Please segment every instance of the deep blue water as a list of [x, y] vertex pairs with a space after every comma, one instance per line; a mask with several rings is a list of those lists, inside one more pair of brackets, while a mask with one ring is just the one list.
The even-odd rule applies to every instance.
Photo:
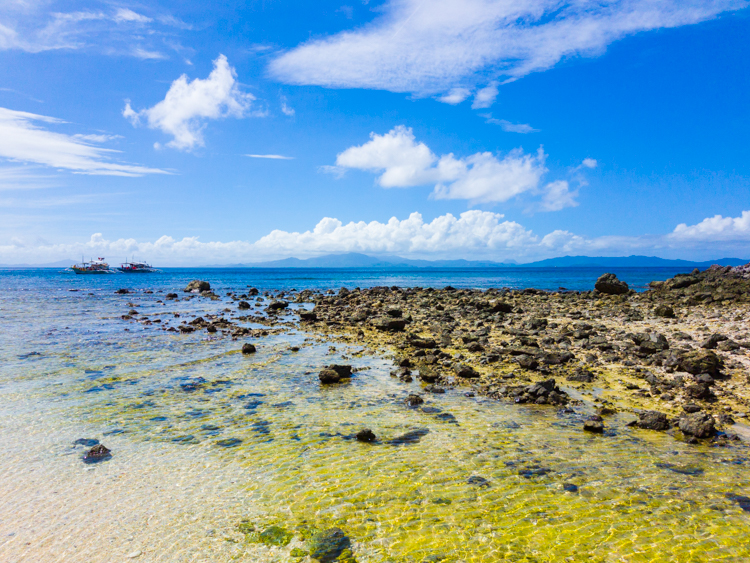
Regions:
[[392, 270], [361, 268], [351, 269], [240, 269], [206, 268], [166, 268], [157, 273], [147, 274], [76, 275], [72, 271], [57, 269], [0, 269], [0, 290], [115, 289], [119, 288], [175, 290], [183, 288], [191, 279], [208, 280], [216, 291], [240, 289], [247, 286], [256, 287], [261, 290], [320, 289], [384, 286], [415, 287], [415, 286], [440, 288], [449, 285], [459, 288], [534, 288], [548, 290], [592, 290], [597, 277], [611, 271], [636, 290], [643, 290], [650, 281], [668, 279], [676, 274], [689, 272], [692, 268], [630, 268], [573, 267], [569, 268], [484, 268], [408, 269]]

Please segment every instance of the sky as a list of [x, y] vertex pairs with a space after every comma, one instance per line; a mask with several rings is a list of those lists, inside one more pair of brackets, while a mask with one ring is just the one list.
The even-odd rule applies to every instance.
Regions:
[[750, 0], [319, 0], [315, 1], [249, 0], [241, 3], [152, 0], [148, 2], [5, 0], [0, 4], [0, 264], [40, 263], [103, 256], [112, 263], [134, 257], [165, 266], [241, 263], [348, 252], [430, 259], [458, 258], [524, 262], [564, 255], [612, 256], [643, 255], [699, 260], [750, 255]]

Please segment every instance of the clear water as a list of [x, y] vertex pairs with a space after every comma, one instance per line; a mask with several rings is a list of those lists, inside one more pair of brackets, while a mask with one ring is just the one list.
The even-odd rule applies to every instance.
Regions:
[[[53, 271], [0, 272], [0, 561], [257, 561], [292, 561], [291, 548], [303, 548], [306, 531], [338, 525], [350, 536], [359, 562], [600, 561], [749, 561], [750, 515], [726, 494], [750, 496], [747, 447], [716, 448], [685, 445], [664, 434], [623, 427], [625, 418], [608, 423], [608, 435], [595, 437], [580, 431], [586, 406], [567, 416], [550, 407], [524, 407], [464, 396], [461, 390], [426, 396], [426, 409], [408, 409], [403, 401], [408, 393], [421, 391], [419, 383], [403, 384], [388, 376], [392, 364], [383, 351], [365, 350], [355, 342], [327, 341], [293, 330], [253, 340], [259, 352], [247, 357], [238, 352], [242, 342], [201, 333], [180, 335], [119, 319], [133, 304], [140, 314], [172, 324], [234, 306], [200, 299], [158, 305], [165, 292], [179, 290], [192, 278], [209, 279], [219, 295], [251, 285], [261, 289], [385, 285], [517, 286], [590, 288], [597, 272], [513, 273], [503, 279], [478, 271], [385, 274], [375, 271], [206, 271], [172, 270], [152, 276], [81, 276]], [[259, 530], [278, 524], [295, 535], [286, 547], [255, 544], [237, 526], [244, 521]], [[336, 362], [362, 367], [348, 385], [321, 388], [316, 375], [321, 366]], [[79, 438], [98, 439], [114, 452], [110, 460], [88, 466], [81, 461], [85, 447], [72, 445]], [[674, 275], [651, 270], [617, 274], [633, 284]], [[367, 426], [380, 438], [376, 444], [360, 444], [350, 437]], [[413, 430], [421, 430], [419, 441], [400, 445], [392, 441]], [[149, 288], [157, 293], [114, 294], [118, 287]]]

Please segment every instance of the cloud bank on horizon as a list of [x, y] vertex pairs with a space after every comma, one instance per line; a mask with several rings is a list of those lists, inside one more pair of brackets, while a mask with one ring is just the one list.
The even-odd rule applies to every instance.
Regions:
[[747, 7], [747, 0], [606, 0], [581, 0], [562, 2], [557, 0], [434, 0], [391, 0], [385, 4], [382, 15], [368, 25], [328, 37], [309, 41], [279, 56], [269, 66], [274, 77], [291, 84], [316, 85], [332, 88], [358, 88], [379, 89], [423, 96], [443, 94], [439, 99], [450, 104], [460, 103], [472, 95], [479, 83], [487, 84], [475, 92], [474, 108], [489, 107], [497, 96], [496, 79], [515, 80], [531, 73], [549, 69], [566, 57], [598, 55], [611, 43], [634, 33], [693, 24], [711, 19], [722, 13]]
[[300, 232], [274, 230], [256, 241], [202, 242], [196, 237], [186, 237], [180, 240], [165, 235], [153, 242], [140, 242], [133, 238], [108, 240], [100, 233], [93, 234], [88, 241], [63, 244], [40, 242], [27, 243], [15, 237], [10, 244], [0, 245], [0, 263], [45, 263], [82, 255], [113, 256], [146, 255], [149, 260], [164, 266], [207, 264], [249, 263], [291, 256], [305, 258], [334, 253], [354, 252], [431, 259], [456, 258], [533, 261], [563, 254], [610, 253], [616, 255], [628, 255], [634, 252], [667, 252], [687, 248], [700, 251], [708, 258], [716, 258], [716, 242], [722, 242], [726, 251], [747, 249], [750, 242], [750, 209], [737, 218], [717, 216], [708, 218], [695, 225], [680, 224], [669, 234], [634, 237], [622, 236], [585, 237], [563, 230], [555, 230], [545, 235], [538, 235], [514, 221], [504, 220], [503, 214], [469, 209], [457, 217], [449, 213], [427, 222], [417, 211], [402, 221], [395, 217], [386, 222], [351, 222], [346, 224], [335, 218], [325, 217], [311, 230]]

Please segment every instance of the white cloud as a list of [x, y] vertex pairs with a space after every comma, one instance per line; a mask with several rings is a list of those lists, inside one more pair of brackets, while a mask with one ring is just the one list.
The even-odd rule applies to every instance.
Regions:
[[128, 100], [122, 114], [135, 125], [144, 117], [150, 128], [160, 130], [174, 137], [166, 146], [182, 150], [189, 150], [204, 145], [202, 133], [206, 119], [217, 119], [229, 117], [243, 118], [249, 113], [251, 102], [256, 99], [252, 94], [241, 92], [236, 81], [236, 71], [230, 66], [225, 55], [220, 55], [214, 62], [214, 68], [207, 79], [195, 79], [190, 83], [187, 76], [183, 75], [173, 82], [164, 99], [153, 107], [135, 112]]
[[589, 158], [585, 158], [582, 162], [581, 166], [591, 169], [596, 168], [598, 164], [596, 159]]
[[540, 211], [558, 211], [568, 207], [575, 207], [579, 204], [575, 199], [578, 194], [578, 190], [570, 191], [568, 182], [564, 180], [559, 180], [550, 183], [545, 187], [544, 192], [540, 206]]
[[252, 158], [266, 159], [283, 160], [291, 160], [295, 158], [293, 157], [274, 154], [248, 154], [244, 156]]
[[441, 94], [459, 86], [466, 88], [488, 75], [513, 79], [552, 67], [565, 57], [599, 55], [611, 43], [629, 35], [645, 31], [693, 24], [711, 19], [724, 12], [742, 9], [749, 5], [746, 0], [432, 0], [392, 0], [384, 5], [381, 15], [368, 25], [321, 39], [311, 40], [276, 58], [270, 65], [271, 74], [288, 83], [341, 88], [367, 88], [426, 95]]
[[378, 183], [384, 188], [407, 187], [435, 184], [433, 196], [438, 199], [465, 199], [477, 203], [493, 203], [506, 201], [522, 193], [537, 189], [542, 176], [547, 172], [544, 164], [545, 155], [540, 147], [536, 154], [529, 155], [516, 148], [501, 159], [489, 152], [477, 153], [465, 158], [456, 158], [452, 153], [438, 157], [422, 142], [417, 142], [411, 129], [398, 125], [386, 135], [371, 134], [371, 140], [363, 145], [352, 147], [339, 154], [336, 160], [336, 166], [344, 169], [351, 168], [380, 173]]
[[112, 162], [111, 157], [119, 151], [93, 146], [87, 143], [85, 139], [51, 131], [37, 124], [41, 122], [53, 125], [63, 124], [62, 120], [46, 116], [0, 108], [0, 157], [14, 162], [33, 163], [84, 174], [99, 175], [140, 176], [145, 174], [168, 173], [162, 170], [127, 164]]
[[139, 59], [146, 60], [160, 60], [168, 58], [165, 54], [157, 51], [148, 50], [140, 47], [136, 47], [131, 51], [132, 55]]
[[[108, 240], [99, 232], [86, 241], [54, 244], [41, 240], [27, 242], [21, 237], [9, 237], [9, 243], [0, 243], [0, 263], [42, 263], [81, 256], [105, 256], [112, 261], [136, 254], [161, 266], [215, 264], [259, 261], [291, 256], [303, 258], [331, 253], [358, 252], [431, 259], [464, 257], [478, 259], [529, 261], [568, 254], [628, 256], [635, 253], [680, 256], [691, 259], [718, 257], [722, 253], [735, 251], [741, 255], [750, 251], [750, 211], [743, 212], [742, 217], [731, 219], [734, 224], [718, 228], [725, 235], [731, 235], [739, 245], [726, 244], [721, 250], [716, 247], [716, 229], [703, 229], [693, 233], [693, 238], [681, 238], [670, 235], [655, 235], [635, 237], [617, 236], [584, 237], [566, 230], [555, 230], [543, 236], [538, 235], [517, 222], [505, 220], [503, 215], [486, 211], [470, 210], [457, 216], [446, 214], [427, 221], [417, 212], [402, 220], [394, 217], [385, 222], [343, 222], [335, 218], [325, 217], [312, 229], [303, 232], [273, 231], [256, 241], [202, 242], [196, 237], [187, 237], [180, 240], [165, 235], [152, 242], [139, 242], [135, 238]], [[703, 225], [717, 218], [710, 218], [698, 225]], [[684, 230], [681, 224], [675, 231]]]
[[452, 89], [446, 94], [438, 98], [438, 101], [452, 105], [456, 105], [461, 103], [468, 98], [471, 94], [471, 90], [461, 87], [457, 87]]
[[741, 212], [743, 213], [738, 217], [725, 217], [718, 215], [705, 219], [697, 224], [688, 226], [684, 223], [678, 225], [670, 235], [671, 240], [682, 240], [687, 241], [691, 240], [706, 241], [750, 241], [750, 210]]
[[120, 22], [125, 22], [148, 23], [154, 20], [151, 18], [147, 17], [137, 13], [129, 9], [125, 8], [119, 8], [114, 16], [114, 20], [119, 23]]
[[472, 105], [472, 109], [488, 108], [493, 105], [499, 93], [498, 86], [495, 81], [486, 87], [479, 90], [475, 96]]
[[493, 118], [491, 114], [480, 114], [486, 118], [486, 123], [498, 125], [506, 132], [510, 132], [526, 134], [527, 133], [538, 132], [539, 130], [534, 128], [527, 124], [516, 124], [506, 120]]

